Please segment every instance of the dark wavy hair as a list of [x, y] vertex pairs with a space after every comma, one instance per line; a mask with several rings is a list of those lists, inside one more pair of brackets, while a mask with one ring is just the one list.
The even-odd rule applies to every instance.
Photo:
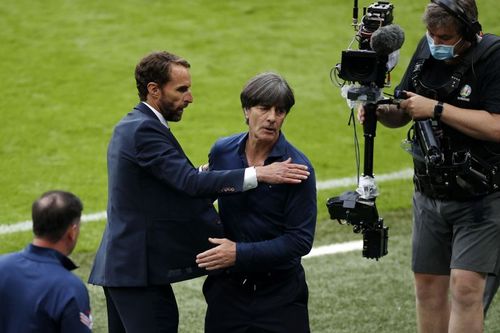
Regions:
[[141, 101], [145, 101], [147, 99], [148, 91], [147, 87], [148, 83], [153, 82], [157, 83], [160, 87], [169, 82], [172, 64], [177, 64], [185, 67], [190, 68], [189, 62], [178, 56], [165, 51], [157, 51], [149, 54], [139, 61], [135, 69], [135, 79], [139, 97]]

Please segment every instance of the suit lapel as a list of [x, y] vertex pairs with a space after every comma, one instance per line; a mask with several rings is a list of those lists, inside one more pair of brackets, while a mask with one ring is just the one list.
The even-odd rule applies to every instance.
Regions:
[[[194, 166], [187, 156], [184, 152], [181, 146], [173, 134], [170, 129], [162, 124], [163, 129], [164, 127], [164, 132], [173, 144], [175, 148], [177, 148], [180, 153], [186, 158], [190, 165], [194, 167]], [[150, 110], [148, 106], [141, 102], [136, 106], [136, 109], [150, 117], [156, 119], [159, 123], [160, 121], [156, 115]]]
[[168, 136], [174, 145], [182, 154], [188, 161], [190, 164], [190, 165], [194, 167], [194, 166], [187, 156], [184, 152], [181, 146], [169, 128], [165, 128], [168, 130], [166, 132]]

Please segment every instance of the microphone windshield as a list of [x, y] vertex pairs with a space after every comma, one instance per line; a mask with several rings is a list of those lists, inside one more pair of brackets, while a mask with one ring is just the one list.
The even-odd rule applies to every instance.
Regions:
[[400, 49], [402, 47], [404, 40], [404, 32], [400, 26], [393, 24], [389, 24], [391, 25], [384, 26], [376, 30], [372, 35], [370, 41], [370, 45], [373, 51], [380, 55], [388, 55], [393, 52]]

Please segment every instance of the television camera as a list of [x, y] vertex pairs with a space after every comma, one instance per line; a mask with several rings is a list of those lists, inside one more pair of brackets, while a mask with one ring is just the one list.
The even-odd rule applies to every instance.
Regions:
[[383, 88], [390, 85], [390, 72], [395, 66], [399, 57], [399, 51], [404, 41], [404, 33], [399, 26], [392, 24], [394, 7], [389, 1], [378, 1], [363, 9], [363, 16], [358, 24], [358, 1], [354, 0], [353, 13], [353, 26], [356, 32], [354, 40], [358, 41], [358, 50], [349, 49], [342, 51], [341, 63], [334, 67], [337, 81], [345, 80], [339, 85], [342, 89], [342, 93], [351, 108], [351, 118], [357, 104], [362, 103], [365, 111], [365, 119], [363, 126], [365, 144], [364, 149], [364, 167], [362, 176], [358, 178], [358, 188], [354, 191], [345, 192], [341, 195], [327, 199], [327, 205], [331, 219], [337, 220], [342, 224], [346, 223], [353, 226], [353, 232], [363, 234], [363, 248], [362, 255], [367, 258], [378, 259], [387, 254], [388, 236], [388, 227], [384, 226], [383, 219], [379, 216], [375, 203], [375, 199], [378, 193], [373, 174], [373, 156], [374, 140], [376, 133], [376, 110], [379, 104], [397, 103], [396, 99], [388, 99], [383, 97]]

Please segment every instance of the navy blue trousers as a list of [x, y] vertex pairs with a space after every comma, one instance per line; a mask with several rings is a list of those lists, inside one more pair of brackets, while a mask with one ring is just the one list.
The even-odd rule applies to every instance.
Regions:
[[108, 333], [178, 333], [179, 315], [175, 296], [170, 285], [163, 286], [133, 287], [103, 287], [106, 298], [107, 305], [108, 325]]
[[208, 276], [203, 286], [203, 290], [208, 307], [205, 320], [205, 333], [221, 333], [226, 332], [237, 333], [264, 332], [287, 333], [310, 333], [308, 311], [308, 289], [303, 268], [299, 267], [289, 274], [261, 273], [261, 276], [229, 273], [225, 272], [215, 275]]

